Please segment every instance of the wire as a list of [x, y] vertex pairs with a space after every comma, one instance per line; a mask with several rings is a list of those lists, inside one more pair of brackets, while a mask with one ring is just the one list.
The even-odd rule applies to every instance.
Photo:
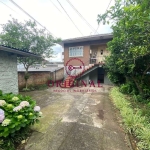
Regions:
[[76, 28], [81, 34], [83, 37], [83, 34], [82, 33], [76, 25], [68, 14], [59, 1], [60, 0], [57, 0], [60, 5], [69, 18]]
[[[105, 11], [105, 13], [108, 9], [112, 1], [113, 0], [110, 0], [108, 5]], [[96, 30], [97, 31], [100, 25], [101, 24], [99, 24]], [[95, 31], [95, 33], [96, 33], [96, 32]]]
[[18, 14], [15, 10], [10, 7], [1, 1], [0, 2], [13, 11]]
[[70, 5], [77, 13], [86, 23], [93, 31], [98, 33], [92, 26], [91, 24], [90, 26], [90, 24], [81, 14], [74, 6], [69, 0], [66, 0]]
[[67, 16], [63, 13], [62, 14], [62, 10], [61, 12], [60, 9], [56, 6], [58, 5], [55, 5], [52, 1], [53, 0], [48, 0], [50, 1], [51, 1], [51, 2], [55, 7], [61, 14], [62, 15], [68, 20], [70, 21]]
[[110, 1], [106, 9], [106, 12], [109, 7], [112, 1], [113, 0], [110, 0]]
[[16, 3], [12, 0], [9, 0], [17, 7], [28, 16], [34, 20], [36, 22], [42, 27], [47, 30], [50, 34], [55, 35], [53, 34], [45, 27], [39, 22], [28, 13], [23, 9]]
[[51, 2], [55, 7], [58, 11], [62, 13], [58, 7], [54, 4], [52, 0], [50, 0]]

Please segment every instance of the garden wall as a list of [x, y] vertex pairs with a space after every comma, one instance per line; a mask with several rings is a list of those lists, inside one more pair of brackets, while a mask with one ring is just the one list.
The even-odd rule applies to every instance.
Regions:
[[[28, 80], [28, 85], [32, 85], [34, 86], [38, 85], [47, 84], [48, 79], [50, 79], [50, 78], [54, 81], [62, 80], [64, 76], [64, 68], [62, 68], [53, 72], [45, 71], [38, 71], [34, 72], [36, 71], [31, 72], [30, 70], [29, 75], [30, 76]], [[19, 89], [21, 89], [25, 87], [25, 80], [24, 78], [25, 72], [18, 72], [18, 81]]]

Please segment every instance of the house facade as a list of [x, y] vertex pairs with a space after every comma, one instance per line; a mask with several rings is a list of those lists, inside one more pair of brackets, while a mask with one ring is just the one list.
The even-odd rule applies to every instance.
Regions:
[[34, 54], [24, 51], [13, 48], [12, 48], [5, 46], [0, 45], [0, 90], [1, 90], [5, 93], [9, 93], [11, 92], [17, 94], [18, 92], [18, 80], [17, 63], [17, 57], [41, 57]]
[[81, 73], [82, 71], [82, 75], [79, 75], [81, 76], [76, 78], [78, 79], [82, 79], [87, 81], [88, 82], [90, 80], [94, 81], [96, 83], [98, 82], [106, 84], [110, 84], [112, 83], [108, 80], [106, 71], [105, 70], [103, 67], [105, 59], [105, 57], [109, 55], [109, 51], [107, 49], [107, 43], [112, 40], [113, 37], [112, 34], [98, 34], [100, 35], [89, 36], [77, 38], [63, 40], [61, 44], [64, 48], [64, 53], [63, 51], [64, 56], [65, 76], [70, 76], [68, 75], [75, 76]]

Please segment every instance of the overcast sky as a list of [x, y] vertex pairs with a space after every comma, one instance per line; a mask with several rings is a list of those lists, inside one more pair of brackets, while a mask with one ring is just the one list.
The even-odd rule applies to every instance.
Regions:
[[[59, 1], [79, 29], [82, 33], [82, 34], [78, 31], [65, 13], [64, 11], [59, 4], [57, 0], [12, 0], [16, 3], [26, 11], [33, 17], [49, 30], [56, 37], [60, 37], [61, 39], [65, 39], [83, 36], [85, 36], [97, 34], [110, 33], [111, 31], [110, 27], [106, 24], [105, 26], [101, 24], [98, 29], [98, 33], [96, 33], [90, 28], [88, 26], [79, 16], [73, 9], [66, 0], [59, 0]], [[98, 25], [97, 20], [97, 15], [100, 14], [104, 13], [110, 1], [111, 0], [104, 0], [106, 1], [98, 0], [69, 0], [74, 6], [90, 24], [94, 29], [97, 29]], [[4, 24], [5, 23], [10, 19], [11, 19], [10, 15], [14, 18], [19, 19], [17, 20], [21, 21], [32, 19], [29, 17], [20, 10], [9, 0], [0, 0], [0, 24]], [[62, 57], [61, 58], [62, 48], [58, 45], [57, 45], [53, 48], [54, 50], [56, 55], [55, 56], [51, 61], [61, 61]], [[112, 6], [114, 2], [113, 0], [112, 0], [111, 4], [109, 5]], [[3, 5], [6, 4], [7, 6]], [[9, 6], [10, 8], [6, 7]]]

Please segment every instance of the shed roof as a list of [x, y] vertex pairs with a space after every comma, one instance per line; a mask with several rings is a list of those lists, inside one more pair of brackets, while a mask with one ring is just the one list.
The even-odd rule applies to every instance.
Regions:
[[[53, 72], [61, 69], [65, 67], [38, 67], [40, 68], [36, 67], [34, 68], [30, 68], [29, 67], [28, 72]], [[18, 68], [18, 72], [24, 72], [27, 71], [23, 68]]]
[[13, 47], [3, 46], [5, 45], [0, 45], [0, 51], [5, 51], [5, 52], [17, 54], [18, 57], [36, 57], [40, 58], [42, 56], [38, 55], [37, 55], [33, 53], [23, 50], [18, 49]]

